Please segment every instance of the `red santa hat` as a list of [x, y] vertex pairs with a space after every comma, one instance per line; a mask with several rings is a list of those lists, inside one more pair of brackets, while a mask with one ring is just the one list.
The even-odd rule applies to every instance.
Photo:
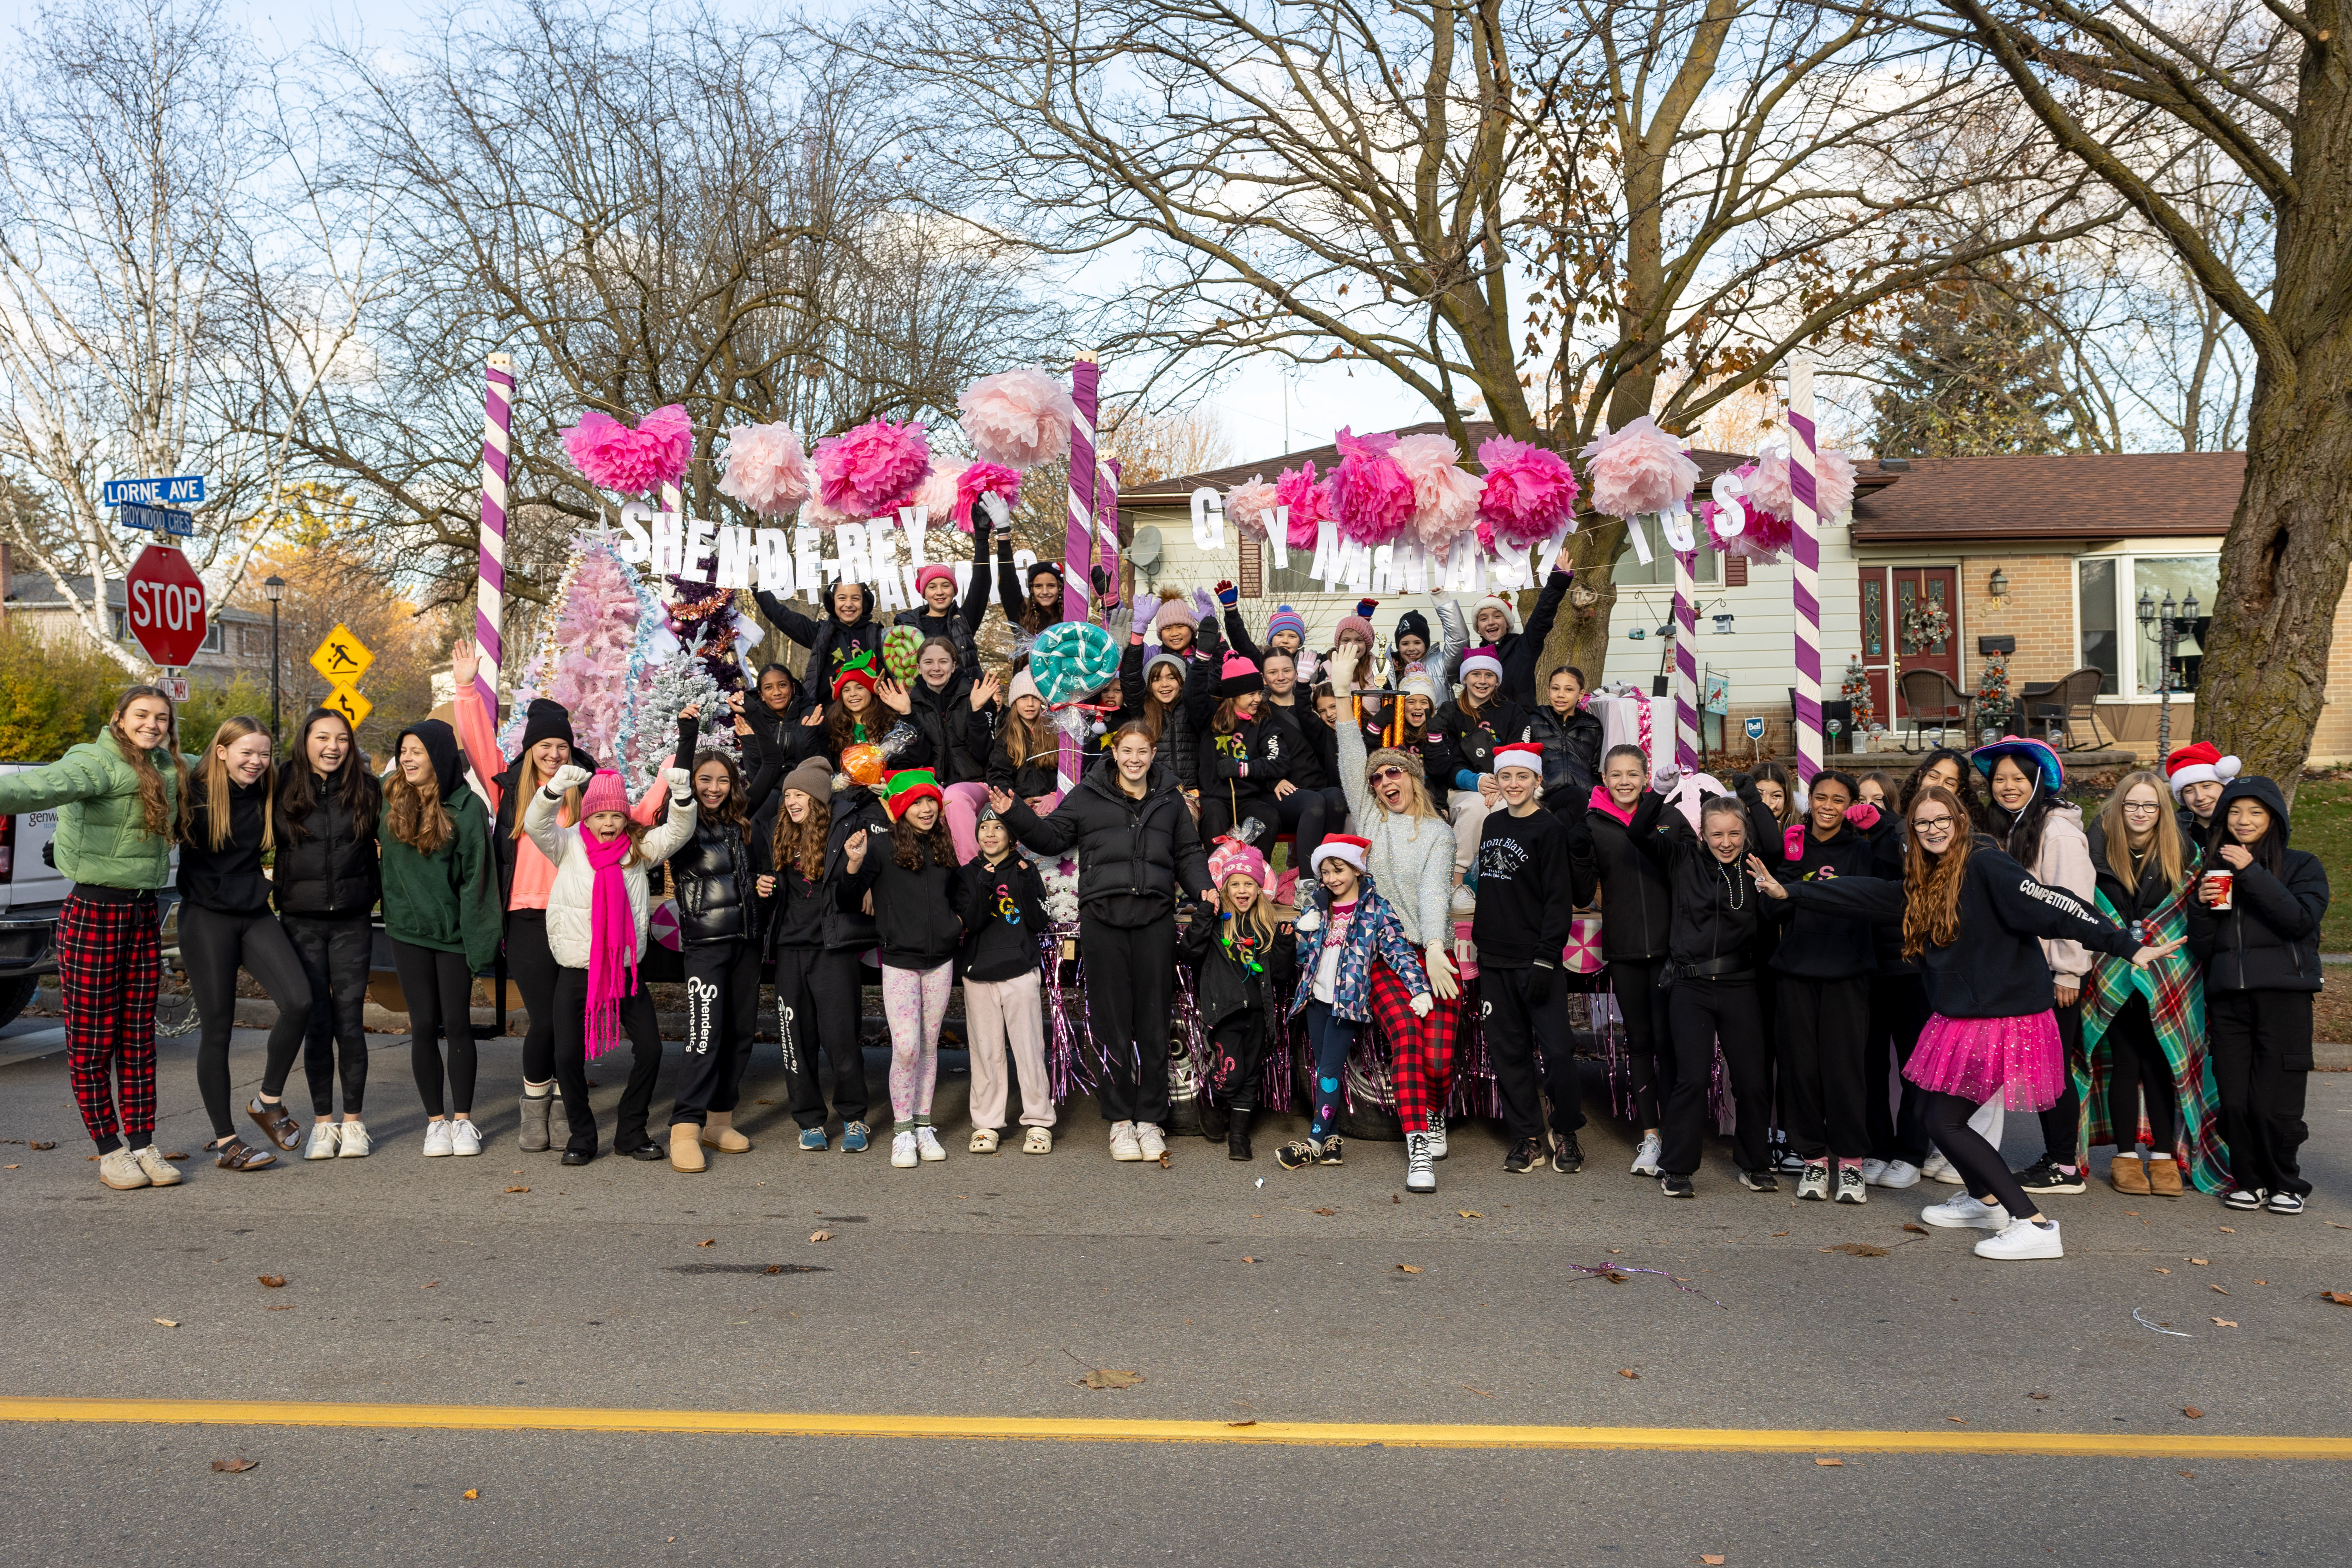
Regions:
[[2210, 782], [2226, 784], [2237, 777], [2242, 769], [2242, 763], [2237, 756], [2221, 754], [2215, 746], [2208, 742], [2197, 742], [2175, 751], [2166, 759], [2165, 769], [2169, 787], [2177, 802], [2181, 799], [2185, 788], [2193, 784]]
[[1507, 767], [1517, 767], [1534, 772], [1539, 776], [1543, 773], [1543, 747], [1538, 743], [1528, 742], [1505, 743], [1496, 747], [1493, 753], [1493, 768], [1497, 773]]
[[1366, 857], [1370, 846], [1369, 839], [1352, 835], [1334, 834], [1325, 837], [1314, 852], [1314, 868], [1318, 873], [1323, 861], [1336, 858], [1353, 867], [1360, 874], [1367, 870]]

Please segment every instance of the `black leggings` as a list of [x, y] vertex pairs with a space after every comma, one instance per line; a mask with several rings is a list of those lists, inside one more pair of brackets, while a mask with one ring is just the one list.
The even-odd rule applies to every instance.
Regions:
[[522, 1051], [522, 1073], [527, 1083], [544, 1084], [554, 1077], [554, 996], [559, 968], [548, 945], [544, 909], [516, 909], [507, 913], [504, 943], [508, 973], [521, 993], [529, 1021]]
[[1907, 1079], [1900, 1079], [1899, 1099], [1890, 1099], [1888, 1081], [1910, 1058], [1931, 1012], [1918, 974], [1897, 972], [1875, 975], [1871, 982], [1869, 1038], [1865, 1048], [1864, 1071], [1868, 1089], [1872, 1152], [1874, 1156], [1891, 1163], [1899, 1160], [1916, 1166], [1923, 1165], [1929, 1153], [1924, 1119], [1924, 1091]]
[[2110, 1022], [2105, 1037], [2109, 1047], [2108, 1115], [2115, 1145], [2119, 1153], [2129, 1153], [2135, 1149], [2144, 1094], [2154, 1152], [2168, 1157], [2175, 1152], [2177, 1118], [2174, 1071], [2153, 1029], [2146, 998], [2136, 993]]
[[1969, 1125], [1969, 1119], [1979, 1108], [1979, 1102], [1964, 1097], [1931, 1091], [1927, 1094], [1926, 1121], [1930, 1140], [1962, 1177], [1967, 1191], [1980, 1201], [2000, 1204], [2012, 1220], [2035, 1215], [2039, 1211], [2021, 1188], [1999, 1151]]
[[338, 920], [287, 914], [280, 921], [304, 968], [313, 996], [305, 1038], [304, 1062], [315, 1115], [324, 1118], [333, 1112], [339, 1052], [345, 1115], [355, 1118], [362, 1113], [368, 1068], [363, 1014], [372, 955], [372, 931], [369, 917], [365, 913]]
[[1655, 984], [1662, 961], [1611, 960], [1605, 973], [1624, 1025], [1625, 1047], [1633, 1100], [1635, 1125], [1645, 1131], [1662, 1128], [1662, 1106], [1674, 1083], [1674, 1053], [1666, 1034], [1667, 997]]
[[449, 1100], [457, 1114], [470, 1114], [478, 1063], [470, 1012], [472, 975], [464, 954], [410, 945], [395, 938], [391, 942], [394, 965], [408, 1011], [414, 1073], [420, 1097], [430, 1118], [445, 1115], [443, 1059], [436, 1037], [446, 1030], [449, 1041], [446, 1074]]
[[260, 1092], [272, 1099], [279, 1097], [307, 1030], [313, 994], [300, 960], [273, 913], [227, 914], [183, 902], [179, 919], [179, 945], [201, 1024], [197, 1069], [198, 1085], [217, 1141], [230, 1136], [236, 1131], [232, 1117], [228, 1058], [235, 1012], [236, 974], [241, 966], [265, 989], [278, 1010], [268, 1035]]
[[1757, 985], [1750, 977], [1681, 979], [1670, 989], [1667, 1011], [1675, 1058], [1672, 1090], [1666, 1105], [1662, 1131], [1662, 1171], [1686, 1176], [1697, 1172], [1702, 1159], [1716, 1047], [1720, 1043], [1734, 1100], [1736, 1159], [1742, 1171], [1769, 1169], [1767, 1137], [1769, 1100]]
[[[598, 1132], [586, 1075], [588, 971], [565, 967], [560, 969], [554, 1005], [559, 1011], [555, 1067], [570, 1126], [566, 1151], [595, 1154]], [[646, 1124], [663, 1054], [656, 1010], [649, 992], [641, 979], [633, 992], [620, 1002], [619, 1021], [633, 1047], [633, 1062], [618, 1109], [614, 1147], [617, 1153], [630, 1153], [647, 1142]]]

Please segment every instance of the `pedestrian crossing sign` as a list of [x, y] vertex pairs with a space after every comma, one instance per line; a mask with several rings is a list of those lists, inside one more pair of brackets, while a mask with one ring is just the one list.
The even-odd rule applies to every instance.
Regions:
[[343, 687], [355, 683], [373, 664], [373, 655], [344, 625], [339, 623], [322, 640], [309, 659], [312, 667], [333, 686]]

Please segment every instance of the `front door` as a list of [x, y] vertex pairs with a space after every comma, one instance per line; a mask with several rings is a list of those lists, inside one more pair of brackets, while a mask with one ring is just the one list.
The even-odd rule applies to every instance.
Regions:
[[1957, 567], [1947, 566], [1864, 567], [1858, 573], [1861, 596], [1860, 632], [1862, 658], [1879, 721], [1892, 727], [1897, 716], [1891, 700], [1901, 672], [1923, 668], [1940, 669], [1957, 685], [1961, 684]]

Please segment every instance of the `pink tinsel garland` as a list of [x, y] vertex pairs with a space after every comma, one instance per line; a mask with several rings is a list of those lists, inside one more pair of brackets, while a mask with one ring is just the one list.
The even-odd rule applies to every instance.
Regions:
[[1460, 468], [1460, 451], [1454, 442], [1441, 434], [1428, 433], [1400, 437], [1392, 449], [1393, 458], [1413, 487], [1415, 505], [1412, 525], [1422, 543], [1439, 549], [1475, 525], [1483, 488], [1480, 479]]
[[1066, 456], [1077, 411], [1065, 382], [1040, 368], [1025, 367], [980, 379], [959, 398], [963, 432], [982, 459], [1020, 470]]
[[1555, 452], [1500, 435], [1480, 444], [1478, 458], [1487, 473], [1478, 504], [1479, 535], [1483, 546], [1492, 552], [1497, 540], [1520, 549], [1547, 540], [1570, 520], [1580, 488], [1569, 464]]
[[1248, 482], [1232, 487], [1224, 500], [1224, 514], [1243, 535], [1260, 540], [1266, 538], [1273, 510], [1278, 503], [1278, 487], [1265, 481], [1261, 476], [1254, 476]]
[[762, 518], [781, 517], [797, 509], [810, 494], [808, 464], [798, 435], [781, 422], [730, 429], [726, 471], [717, 488]]
[[1583, 449], [1592, 479], [1592, 501], [1596, 510], [1624, 519], [1664, 511], [1690, 495], [1698, 479], [1698, 468], [1679, 439], [1660, 429], [1648, 416], [1641, 416], [1620, 430], [1599, 437]]
[[1416, 500], [1413, 485], [1393, 456], [1395, 437], [1384, 433], [1358, 437], [1343, 426], [1335, 437], [1339, 458], [1331, 484], [1332, 510], [1344, 538], [1371, 547], [1392, 542], [1412, 523]]
[[595, 488], [632, 495], [642, 494], [664, 485], [676, 484], [683, 477], [692, 454], [692, 426], [682, 405], [673, 405], [653, 410], [634, 428], [596, 409], [584, 410], [578, 423], [561, 433], [562, 447], [579, 472]]
[[818, 495], [828, 508], [851, 517], [883, 516], [905, 502], [930, 470], [931, 461], [924, 428], [919, 423], [896, 424], [885, 419], [877, 419], [816, 443], [813, 457], [819, 482]]
[[1293, 550], [1312, 550], [1317, 544], [1320, 522], [1333, 516], [1328, 480], [1318, 483], [1316, 464], [1308, 459], [1299, 469], [1283, 469], [1276, 482], [1276, 504], [1287, 508], [1287, 546]]

